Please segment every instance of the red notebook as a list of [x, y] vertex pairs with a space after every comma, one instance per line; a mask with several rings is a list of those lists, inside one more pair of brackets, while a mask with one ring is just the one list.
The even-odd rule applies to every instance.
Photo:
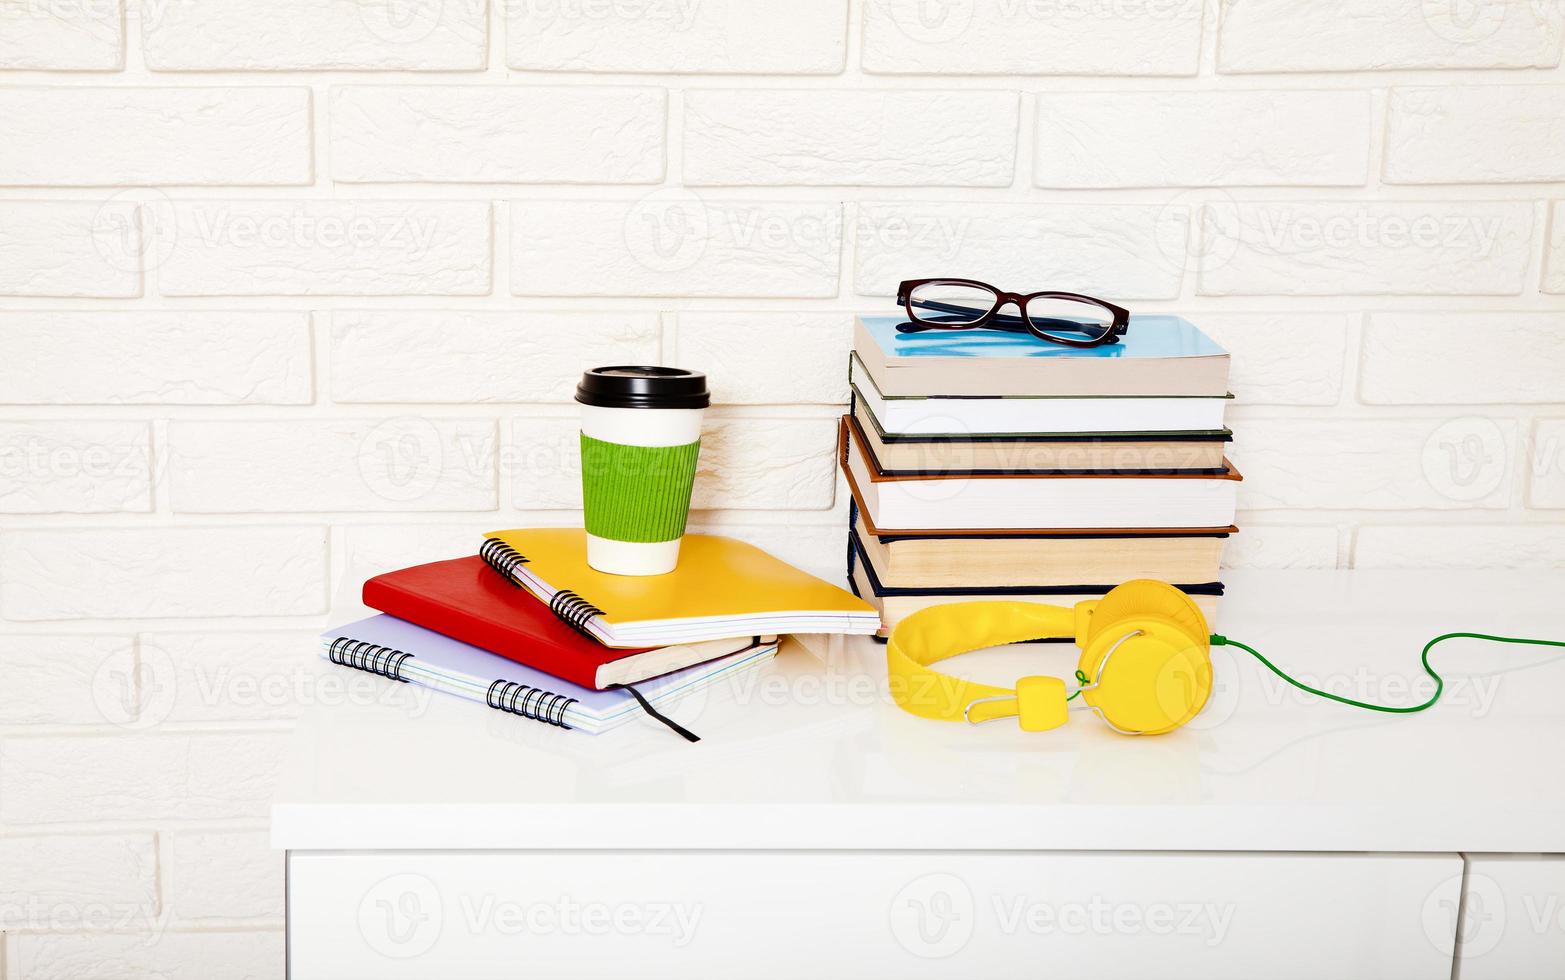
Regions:
[[745, 637], [650, 649], [618, 649], [606, 647], [570, 628], [538, 600], [497, 574], [480, 558], [475, 556], [414, 566], [368, 579], [363, 588], [364, 605], [594, 690], [633, 683], [720, 657], [750, 647], [757, 638]]

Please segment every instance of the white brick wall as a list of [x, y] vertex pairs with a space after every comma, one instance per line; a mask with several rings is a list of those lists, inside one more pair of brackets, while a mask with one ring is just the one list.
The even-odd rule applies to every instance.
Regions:
[[1565, 178], [1565, 86], [1396, 87], [1392, 90], [1385, 167], [1386, 182], [1418, 184], [1559, 181]]
[[202, 184], [225, 185], [305, 184], [311, 180], [310, 91], [304, 88], [185, 88], [64, 88], [18, 87], [0, 90], [0, 116], [6, 119], [7, 152], [0, 159], [0, 184], [26, 186]]
[[692, 525], [745, 537], [823, 575], [841, 567], [845, 500], [830, 459], [854, 311], [887, 309], [896, 281], [927, 273], [1102, 292], [1137, 309], [1191, 314], [1234, 352], [1233, 456], [1247, 475], [1231, 567], [1561, 567], [1565, 550], [1565, 8], [1546, 2], [1452, 4], [1397, 0], [1169, 0], [1089, 4], [1026, 0], [443, 0], [0, 0], [0, 817], [0, 977], [280, 978], [281, 860], [265, 846], [266, 803], [292, 722], [308, 704], [374, 693], [309, 682], [314, 634], [359, 613], [357, 584], [386, 567], [465, 554], [491, 526], [580, 519], [571, 391], [580, 368], [611, 362], [667, 362], [709, 370], [715, 394]]
[[1038, 187], [1073, 188], [1278, 185], [1363, 185], [1370, 155], [1372, 100], [1369, 91], [1272, 91], [1244, 92], [1130, 93], [1043, 93], [1038, 96], [1034, 177]]
[[844, 92], [730, 90], [688, 92], [685, 99], [684, 177], [686, 185], [905, 185], [1010, 186], [1013, 177], [1018, 97], [1015, 92]]
[[146, 66], [153, 71], [322, 69], [439, 71], [482, 69], [486, 62], [486, 5], [470, 0], [449, 3], [404, 5], [346, 0], [169, 0], [141, 5], [141, 30]]
[[431, 86], [341, 87], [334, 92], [331, 114], [333, 178], [348, 182], [481, 182], [602, 184], [658, 182], [664, 173], [665, 91], [656, 89]]
[[144, 240], [138, 205], [133, 201], [113, 198], [91, 200], [0, 200], [0, 264], [0, 297], [112, 298], [125, 300], [141, 294], [141, 253]]
[[309, 316], [304, 312], [154, 311], [25, 311], [0, 311], [0, 342], [7, 355], [0, 363], [0, 402], [19, 405], [174, 404], [217, 405], [241, 404], [294, 405], [309, 403], [313, 398]]
[[1223, 0], [1218, 68], [1225, 72], [1385, 71], [1403, 69], [1496, 68], [1556, 67], [1560, 61], [1561, 10], [1553, 4], [1506, 1], [1483, 5], [1481, 12], [1458, 6], [1391, 0], [1313, 0], [1309, 4], [1287, 0]]
[[123, 4], [117, 0], [107, 2], [75, 5], [57, 5], [27, 2], [8, 2], [0, 5], [0, 70], [34, 69], [81, 70], [114, 70], [123, 66]]

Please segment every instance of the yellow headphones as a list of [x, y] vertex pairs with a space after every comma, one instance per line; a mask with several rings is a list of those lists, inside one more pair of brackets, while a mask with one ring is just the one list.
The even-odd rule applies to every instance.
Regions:
[[[978, 723], [1015, 715], [1024, 731], [1043, 731], [1065, 724], [1070, 702], [1078, 697], [1114, 730], [1124, 734], [1160, 734], [1174, 730], [1194, 718], [1203, 709], [1212, 689], [1209, 628], [1201, 611], [1186, 594], [1163, 582], [1137, 579], [1117, 586], [1101, 600], [1078, 602], [1073, 608], [1018, 601], [978, 601], [931, 606], [907, 617], [894, 628], [886, 645], [892, 696], [904, 710], [929, 719]], [[957, 655], [989, 647], [1029, 640], [1072, 637], [1082, 650], [1076, 673], [1077, 691], [1068, 694], [1065, 680], [1050, 676], [1021, 677], [1014, 690], [966, 680], [934, 671], [930, 665]]]

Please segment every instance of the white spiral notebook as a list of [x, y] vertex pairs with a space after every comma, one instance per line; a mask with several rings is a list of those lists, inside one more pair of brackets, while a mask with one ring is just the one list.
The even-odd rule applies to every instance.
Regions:
[[414, 683], [484, 704], [493, 709], [565, 729], [597, 734], [619, 727], [645, 712], [693, 741], [694, 737], [655, 710], [717, 681], [761, 666], [777, 654], [776, 641], [758, 639], [744, 649], [720, 658], [637, 683], [597, 692], [388, 615], [378, 615], [322, 633], [321, 656], [336, 664], [408, 683]]

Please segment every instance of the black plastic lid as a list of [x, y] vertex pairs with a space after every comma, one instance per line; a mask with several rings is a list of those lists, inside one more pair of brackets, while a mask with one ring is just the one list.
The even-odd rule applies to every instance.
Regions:
[[704, 373], [659, 366], [606, 366], [592, 369], [584, 373], [576, 391], [576, 400], [587, 405], [616, 408], [678, 409], [696, 409], [709, 407], [710, 397]]

